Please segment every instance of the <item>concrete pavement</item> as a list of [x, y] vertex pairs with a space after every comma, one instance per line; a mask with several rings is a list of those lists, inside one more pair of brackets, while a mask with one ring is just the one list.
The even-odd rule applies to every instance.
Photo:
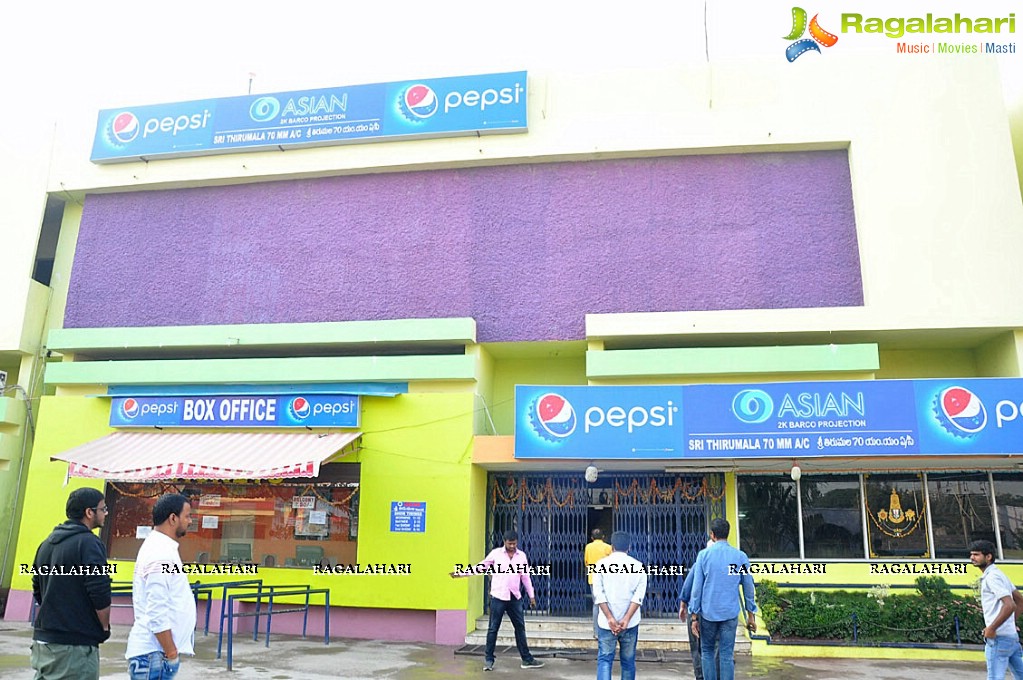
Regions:
[[[425, 644], [336, 639], [328, 647], [315, 640], [283, 636], [273, 636], [270, 650], [242, 634], [236, 638], [234, 672], [227, 671], [225, 661], [215, 659], [217, 636], [203, 637], [200, 631], [197, 635], [197, 657], [184, 659], [178, 680], [195, 680], [221, 677], [242, 680], [318, 680], [353, 679], [438, 680], [450, 678], [485, 678], [493, 680], [503, 677], [592, 680], [595, 676], [595, 659], [543, 659], [547, 665], [539, 670], [521, 670], [517, 655], [498, 656], [494, 674], [482, 673], [482, 657], [455, 655], [453, 648]], [[877, 660], [785, 659], [744, 657], [737, 662], [736, 679], [769, 678], [773, 680], [910, 680], [939, 677], [943, 680], [974, 680], [985, 676], [985, 664], [973, 662], [902, 662]], [[0, 678], [7, 680], [32, 680], [28, 656], [32, 629], [25, 623], [0, 621]], [[114, 626], [113, 638], [101, 648], [101, 679], [126, 679], [124, 653], [128, 626]], [[676, 680], [693, 677], [689, 662], [659, 663], [640, 662], [636, 675], [647, 680]], [[617, 665], [612, 676], [618, 678]]]

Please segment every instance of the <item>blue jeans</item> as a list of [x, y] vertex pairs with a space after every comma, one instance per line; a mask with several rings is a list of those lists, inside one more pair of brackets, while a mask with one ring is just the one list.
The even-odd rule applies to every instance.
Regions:
[[998, 636], [993, 639], [985, 638], [985, 658], [987, 666], [987, 679], [992, 680], [1004, 680], [1007, 668], [1011, 668], [1013, 676], [1017, 680], [1023, 680], [1023, 650], [1017, 636]]
[[172, 661], [168, 661], [160, 650], [146, 655], [142, 655], [130, 658], [128, 664], [129, 676], [131, 680], [171, 680], [176, 676], [180, 668], [180, 656]]
[[[700, 639], [703, 675], [705, 680], [734, 680], [734, 648], [738, 617], [723, 621], [712, 621], [700, 616]], [[718, 654], [719, 668], [715, 663], [715, 653]]]
[[485, 659], [492, 663], [495, 659], [495, 650], [498, 633], [503, 617], [506, 612], [513, 625], [517, 649], [521, 658], [525, 662], [533, 660], [527, 644], [523, 609], [524, 605], [521, 597], [517, 599], [513, 597], [508, 601], [500, 600], [491, 596], [490, 603], [490, 614], [485, 651]]
[[598, 647], [597, 680], [610, 680], [613, 663], [617, 646], [620, 650], [621, 680], [634, 680], [636, 673], [636, 653], [639, 625], [626, 629], [616, 636], [609, 630], [601, 628], [598, 631]]

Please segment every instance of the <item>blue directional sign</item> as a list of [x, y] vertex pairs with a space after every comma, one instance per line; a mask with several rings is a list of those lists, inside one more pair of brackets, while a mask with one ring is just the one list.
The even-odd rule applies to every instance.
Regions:
[[392, 501], [391, 506], [391, 518], [390, 531], [402, 533], [425, 533], [426, 517], [426, 502]]
[[100, 110], [91, 159], [95, 164], [167, 157], [189, 156], [409, 138], [524, 132], [527, 128], [527, 73], [515, 72], [349, 86]]

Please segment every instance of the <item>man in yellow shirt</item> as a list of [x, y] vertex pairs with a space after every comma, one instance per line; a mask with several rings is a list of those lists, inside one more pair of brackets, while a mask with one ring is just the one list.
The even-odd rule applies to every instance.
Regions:
[[[592, 567], [600, 560], [612, 553], [612, 546], [603, 541], [603, 533], [601, 529], [597, 528], [592, 530], [591, 535], [591, 542], [585, 547], [584, 556], [584, 561], [586, 566], [588, 583], [591, 588], [592, 593], [593, 578]], [[599, 609], [594, 601], [593, 610], [593, 616], [594, 638], [596, 639], [598, 635], [598, 626], [597, 621]]]

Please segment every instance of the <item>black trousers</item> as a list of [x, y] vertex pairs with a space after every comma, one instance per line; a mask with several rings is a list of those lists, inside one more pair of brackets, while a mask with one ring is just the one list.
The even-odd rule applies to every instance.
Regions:
[[[700, 639], [694, 636], [692, 632], [691, 623], [694, 616], [698, 617], [700, 616], [689, 613], [687, 616], [686, 626], [695, 680], [703, 680], [702, 656], [701, 651]], [[715, 661], [717, 669], [717, 673], [716, 677], [720, 677], [720, 662], [719, 651], [715, 655]]]
[[493, 662], [497, 637], [504, 614], [507, 613], [513, 625], [517, 649], [523, 661], [531, 661], [533, 658], [528, 648], [523, 610], [524, 606], [523, 598], [512, 598], [508, 601], [500, 600], [491, 596], [490, 601], [490, 613], [485, 652], [485, 660]]

